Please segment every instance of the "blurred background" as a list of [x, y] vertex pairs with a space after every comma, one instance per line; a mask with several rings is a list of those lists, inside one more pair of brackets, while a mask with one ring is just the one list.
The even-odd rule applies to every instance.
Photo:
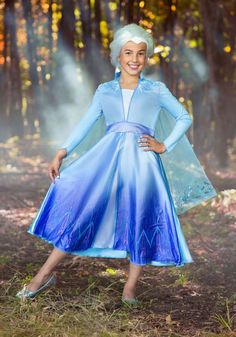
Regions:
[[150, 62], [150, 67], [145, 69], [146, 77], [164, 81], [193, 117], [194, 121], [189, 136], [197, 153], [204, 162], [220, 167], [226, 167], [235, 156], [235, 143], [236, 120], [235, 115], [236, 91], [236, 2], [228, 0], [195, 0], [189, 1], [181, 0], [151, 1], [45, 0], [0, 0], [0, 141], [5, 142], [14, 137], [18, 139], [40, 139], [40, 141], [62, 142], [69, 134], [73, 126], [85, 112], [96, 86], [100, 83], [114, 78], [114, 69], [110, 62], [109, 47], [114, 31], [124, 24], [135, 22], [153, 34], [155, 42], [155, 52]]
[[[56, 337], [73, 337], [78, 336], [99, 337], [232, 337], [236, 328], [236, 270], [235, 239], [236, 225], [236, 93], [236, 0], [163, 0], [132, 1], [64, 0], [0, 0], [0, 286], [0, 298], [2, 302], [0, 313], [0, 335], [6, 337]], [[155, 52], [144, 72], [146, 78], [163, 81], [193, 117], [193, 123], [187, 134], [201, 163], [217, 192], [217, 196], [193, 208], [180, 216], [181, 225], [195, 263], [181, 268], [160, 268], [145, 266], [137, 292], [144, 305], [140, 310], [128, 310], [120, 305], [120, 295], [128, 274], [128, 263], [127, 259], [81, 258], [69, 256], [58, 268], [59, 277], [57, 287], [31, 303], [20, 304], [15, 297], [16, 292], [31, 280], [50, 252], [52, 247], [43, 241], [29, 235], [27, 231], [37, 213], [51, 182], [48, 175], [48, 165], [56, 151], [86, 111], [97, 85], [113, 79], [115, 68], [110, 64], [109, 46], [115, 30], [128, 23], [139, 24], [154, 35]], [[102, 130], [102, 126], [98, 124], [97, 131]]]

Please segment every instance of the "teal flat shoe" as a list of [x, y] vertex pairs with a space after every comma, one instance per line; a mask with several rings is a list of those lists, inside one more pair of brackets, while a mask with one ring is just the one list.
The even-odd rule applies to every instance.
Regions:
[[49, 287], [55, 284], [56, 282], [56, 277], [53, 275], [51, 275], [44, 285], [39, 288], [39, 289], [35, 291], [31, 291], [26, 288], [26, 284], [15, 296], [21, 299], [33, 298], [40, 294], [42, 292]]
[[126, 298], [123, 296], [122, 295], [122, 299], [121, 299], [124, 304], [135, 305], [139, 304], [139, 301], [135, 298]]

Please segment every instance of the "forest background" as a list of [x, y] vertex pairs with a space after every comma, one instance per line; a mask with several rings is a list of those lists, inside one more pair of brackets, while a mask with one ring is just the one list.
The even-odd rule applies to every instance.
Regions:
[[[0, 0], [0, 337], [194, 337], [235, 337], [236, 319], [236, 266], [235, 244], [236, 222], [236, 139], [235, 135], [236, 71], [236, 0], [149, 0], [145, 1], [51, 0]], [[52, 246], [28, 234], [27, 229], [33, 221], [49, 187], [48, 166], [57, 149], [86, 111], [97, 85], [114, 78], [114, 69], [110, 62], [109, 45], [117, 28], [131, 22], [138, 23], [154, 35], [155, 52], [145, 73], [146, 78], [164, 81], [193, 117], [193, 123], [187, 134], [201, 163], [217, 192], [217, 196], [181, 215], [179, 220], [195, 263], [180, 268], [158, 268], [145, 265], [137, 290], [137, 297], [142, 304], [137, 309], [122, 306], [120, 298], [128, 273], [128, 263], [127, 259], [81, 258], [68, 256], [57, 269], [57, 285], [33, 301], [22, 303], [15, 296], [16, 292], [31, 280], [51, 251]]]
[[41, 0], [0, 0], [0, 120], [0, 141], [5, 141], [11, 137], [38, 134], [42, 139], [61, 140], [65, 138], [86, 108], [94, 90], [99, 83], [113, 79], [114, 69], [110, 62], [109, 46], [115, 30], [126, 23], [136, 22], [152, 33], [155, 41], [155, 52], [145, 75], [156, 80], [163, 80], [186, 107], [194, 120], [189, 136], [197, 152], [205, 160], [214, 158], [217, 165], [226, 166], [235, 146], [235, 125], [236, 77], [235, 73], [236, 55], [236, 1], [208, 0], [129, 1]]

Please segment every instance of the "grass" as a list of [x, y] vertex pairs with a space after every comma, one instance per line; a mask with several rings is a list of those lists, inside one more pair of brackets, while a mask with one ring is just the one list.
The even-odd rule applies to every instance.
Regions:
[[233, 332], [234, 327], [235, 323], [236, 313], [232, 314], [230, 312], [229, 300], [228, 298], [225, 300], [226, 312], [225, 318], [223, 315], [219, 314], [217, 314], [213, 315], [213, 319], [219, 323], [222, 328], [227, 330], [231, 332]]
[[[62, 294], [59, 290], [53, 292], [49, 291], [33, 300], [22, 301], [12, 296], [6, 296], [3, 301], [8, 304], [2, 308], [0, 316], [1, 336], [8, 337], [28, 336], [33, 337], [45, 336], [49, 337], [60, 336], [72, 337], [77, 336], [107, 336], [111, 337], [120, 336], [115, 330], [119, 330], [129, 331], [131, 327], [127, 312], [122, 308], [115, 309], [109, 312], [106, 307], [108, 300], [106, 294], [93, 294], [88, 287], [85, 293], [70, 299], [64, 298]], [[128, 334], [123, 334], [123, 336], [128, 336]]]
[[[206, 332], [200, 333], [182, 334], [174, 331], [174, 322], [166, 317], [172, 317], [169, 314], [164, 317], [159, 317], [158, 322], [156, 313], [145, 311], [145, 305], [141, 302], [139, 307], [132, 307], [120, 304], [120, 294], [116, 290], [119, 280], [115, 280], [107, 287], [103, 286], [99, 292], [96, 286], [96, 280], [90, 283], [86, 289], [78, 294], [74, 289], [70, 292], [56, 288], [49, 290], [36, 298], [37, 299], [23, 301], [16, 298], [15, 293], [26, 279], [22, 280], [21, 275], [16, 274], [12, 279], [5, 283], [0, 299], [1, 303], [0, 318], [0, 337], [39, 337], [43, 336], [50, 337], [153, 337], [232, 337], [232, 325], [229, 333], [214, 334]], [[226, 320], [228, 323], [232, 318], [228, 312]]]

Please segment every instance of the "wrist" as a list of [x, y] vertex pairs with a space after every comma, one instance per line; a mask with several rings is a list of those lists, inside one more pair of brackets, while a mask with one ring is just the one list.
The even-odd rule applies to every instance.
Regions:
[[66, 149], [62, 148], [58, 150], [55, 157], [59, 159], [62, 159], [66, 157], [67, 156], [67, 152]]

